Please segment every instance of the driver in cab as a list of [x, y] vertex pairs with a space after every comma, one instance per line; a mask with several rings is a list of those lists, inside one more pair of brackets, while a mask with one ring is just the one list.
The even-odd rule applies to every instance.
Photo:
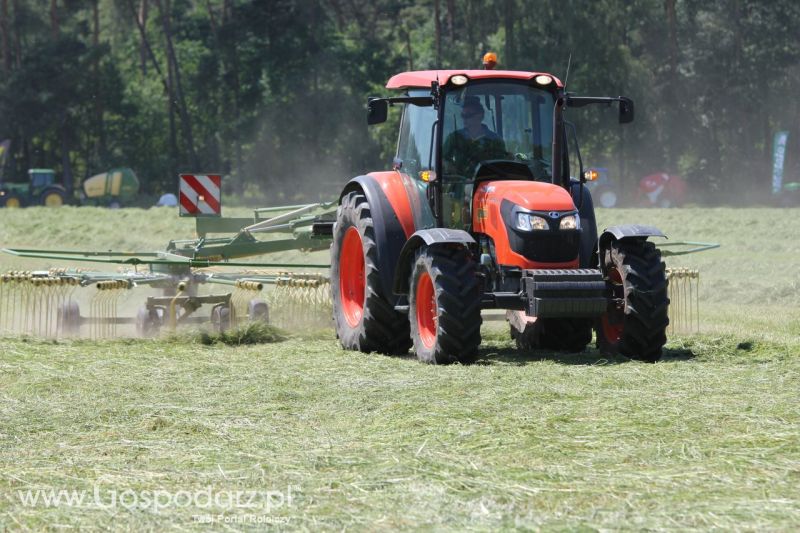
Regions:
[[478, 163], [483, 160], [500, 159], [509, 157], [502, 138], [483, 123], [484, 109], [477, 96], [469, 96], [464, 99], [461, 111], [461, 115], [464, 127], [449, 134], [443, 146], [443, 156], [446, 172], [460, 175], [466, 178], [471, 178]]

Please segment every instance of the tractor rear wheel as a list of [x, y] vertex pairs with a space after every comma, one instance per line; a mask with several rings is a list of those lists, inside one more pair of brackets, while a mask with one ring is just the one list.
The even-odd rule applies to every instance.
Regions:
[[572, 352], [582, 352], [591, 341], [592, 337], [592, 323], [590, 319], [568, 318], [550, 318], [542, 320], [543, 331], [540, 337], [540, 343], [543, 348], [559, 351]]
[[344, 196], [338, 209], [333, 231], [333, 243], [331, 247], [331, 285], [336, 333], [344, 349], [389, 354], [405, 354], [411, 346], [408, 318], [396, 310], [382, 289], [377, 257], [378, 253], [374, 226], [368, 201], [362, 193], [355, 191]]
[[[527, 350], [539, 348], [557, 351], [574, 352], [582, 352], [591, 341], [592, 333], [592, 325], [589, 319], [564, 318], [539, 318], [535, 320], [522, 321], [518, 320], [509, 320], [511, 336], [519, 350]], [[519, 311], [510, 311], [510, 313], [523, 313]]]
[[666, 342], [666, 329], [669, 323], [668, 314], [669, 302], [665, 269], [660, 253], [653, 243], [640, 239], [611, 242], [607, 249], [601, 251], [601, 266], [607, 285], [615, 302], [611, 302], [605, 314], [600, 317], [596, 323], [597, 345], [602, 352], [610, 354], [621, 354], [632, 359], [655, 362], [660, 359], [663, 346]]
[[65, 191], [57, 188], [51, 188], [45, 190], [40, 197], [40, 205], [48, 207], [60, 207], [64, 205], [66, 197]]
[[433, 246], [421, 249], [418, 253], [411, 273], [409, 297], [409, 319], [414, 347], [418, 359], [426, 363], [443, 364], [458, 362], [465, 364], [474, 362], [481, 340], [481, 300], [480, 289], [476, 273], [476, 267], [467, 250], [462, 247]]

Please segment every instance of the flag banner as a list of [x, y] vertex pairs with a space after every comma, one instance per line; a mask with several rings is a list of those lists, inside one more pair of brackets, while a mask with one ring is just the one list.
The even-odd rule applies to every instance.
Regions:
[[775, 133], [773, 145], [773, 158], [772, 181], [772, 193], [778, 195], [781, 191], [782, 187], [784, 164], [786, 147], [789, 133], [788, 131], [780, 131]]

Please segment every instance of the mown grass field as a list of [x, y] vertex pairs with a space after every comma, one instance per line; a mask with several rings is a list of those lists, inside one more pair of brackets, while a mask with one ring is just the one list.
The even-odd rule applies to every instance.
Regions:
[[[287, 529], [512, 529], [797, 530], [800, 526], [800, 220], [800, 210], [687, 208], [672, 210], [601, 210], [600, 226], [620, 222], [647, 222], [661, 227], [671, 238], [721, 242], [721, 249], [667, 261], [669, 265], [701, 269], [702, 334], [671, 337], [662, 362], [652, 365], [601, 357], [594, 349], [571, 355], [515, 351], [504, 328], [487, 324], [480, 362], [473, 366], [430, 367], [409, 358], [344, 353], [329, 331], [293, 333], [287, 341], [247, 346], [203, 345], [189, 335], [154, 340], [48, 341], [15, 337], [0, 338], [0, 529], [87, 528], [140, 529], [203, 529], [210, 514], [217, 529], [260, 528], [267, 521]], [[87, 249], [159, 249], [172, 237], [190, 237], [193, 225], [168, 211], [69, 209], [0, 211], [0, 245]], [[252, 505], [173, 505], [157, 509], [141, 500], [157, 490], [173, 498], [183, 492], [274, 491], [271, 507], [259, 498]], [[102, 501], [60, 506], [24, 503], [19, 493], [39, 489], [99, 492]], [[0, 257], [0, 271], [53, 265]], [[127, 492], [127, 505], [109, 506], [109, 495]]]

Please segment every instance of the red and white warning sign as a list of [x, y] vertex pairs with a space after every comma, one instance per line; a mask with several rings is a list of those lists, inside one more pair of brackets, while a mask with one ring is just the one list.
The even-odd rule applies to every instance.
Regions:
[[221, 175], [204, 175], [180, 174], [179, 189], [180, 216], [219, 216], [221, 212]]

